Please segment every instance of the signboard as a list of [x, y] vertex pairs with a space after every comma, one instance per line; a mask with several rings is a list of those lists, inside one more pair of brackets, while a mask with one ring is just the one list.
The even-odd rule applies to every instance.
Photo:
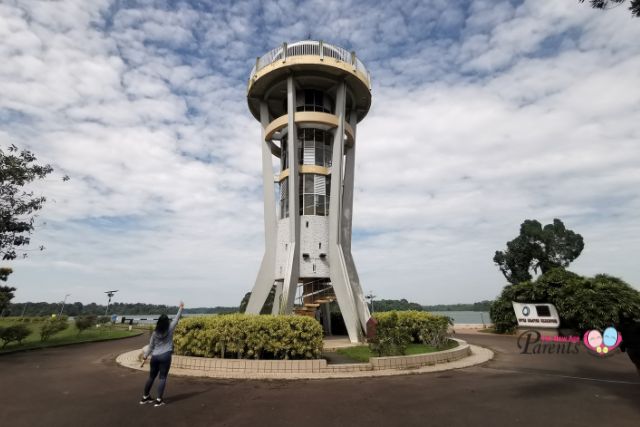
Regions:
[[522, 303], [512, 302], [518, 323], [519, 327], [540, 328], [558, 328], [560, 325], [560, 320], [556, 308], [552, 304], [542, 303]]

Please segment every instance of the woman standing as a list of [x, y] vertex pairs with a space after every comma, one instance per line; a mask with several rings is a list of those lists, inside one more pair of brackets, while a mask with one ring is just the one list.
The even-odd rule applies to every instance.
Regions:
[[[173, 349], [173, 334], [183, 310], [184, 304], [181, 300], [177, 314], [170, 323], [167, 314], [162, 314], [158, 320], [155, 330], [152, 334], [148, 348], [143, 353], [144, 360], [142, 366], [150, 354], [151, 355], [150, 370], [150, 374], [144, 388], [144, 394], [139, 404], [154, 403], [155, 407], [164, 406], [163, 396], [168, 374], [170, 368]], [[151, 398], [150, 393], [154, 380], [159, 374], [158, 395], [155, 401]]]

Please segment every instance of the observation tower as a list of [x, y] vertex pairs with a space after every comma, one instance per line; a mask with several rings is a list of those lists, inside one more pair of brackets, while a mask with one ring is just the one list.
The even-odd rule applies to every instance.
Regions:
[[[258, 58], [250, 76], [247, 96], [249, 109], [262, 126], [261, 136], [264, 203], [265, 252], [246, 311], [255, 314], [260, 312], [271, 290], [275, 287], [273, 313], [309, 315], [321, 319], [325, 330], [330, 330], [329, 302], [337, 301], [351, 342], [361, 341], [370, 315], [351, 253], [356, 127], [368, 112], [371, 102], [369, 73], [354, 52], [320, 41], [307, 40], [280, 46]], [[278, 158], [279, 167], [275, 171], [273, 155]]]

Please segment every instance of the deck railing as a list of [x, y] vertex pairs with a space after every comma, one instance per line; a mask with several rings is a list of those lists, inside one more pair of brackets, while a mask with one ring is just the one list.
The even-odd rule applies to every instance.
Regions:
[[285, 43], [278, 47], [257, 58], [250, 75], [250, 80], [259, 71], [265, 67], [279, 60], [284, 60], [288, 57], [306, 55], [318, 56], [322, 58], [327, 57], [333, 58], [350, 65], [356, 70], [362, 72], [366, 77], [368, 86], [370, 86], [370, 75], [363, 63], [356, 57], [355, 52], [350, 52], [341, 47], [318, 41], [307, 40], [289, 44]]

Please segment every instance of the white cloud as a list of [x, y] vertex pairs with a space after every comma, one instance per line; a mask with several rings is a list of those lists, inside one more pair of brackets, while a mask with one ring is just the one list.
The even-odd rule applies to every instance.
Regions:
[[621, 8], [602, 13], [568, 2], [472, 2], [468, 7], [454, 2], [382, 2], [374, 6], [358, 2], [217, 2], [210, 6], [183, 3], [173, 9], [158, 1], [123, 7], [111, 2], [58, 2], [5, 2], [0, 8], [0, 144], [26, 146], [73, 180], [48, 179], [37, 188], [50, 198], [32, 242], [48, 249], [12, 263], [18, 300], [57, 300], [70, 291], [81, 302], [97, 301], [106, 288], [121, 288], [120, 300], [172, 303], [182, 297], [191, 305], [235, 305], [253, 283], [263, 251], [259, 126], [246, 109], [246, 78], [256, 56], [286, 41], [312, 36], [355, 49], [374, 75], [373, 106], [369, 116], [359, 125], [353, 249], [363, 285], [383, 298], [405, 298], [425, 303], [467, 302], [496, 296], [504, 281], [490, 258], [514, 236], [525, 217], [549, 222], [556, 216], [585, 237], [586, 249], [574, 266], [580, 273], [608, 272], [638, 285], [640, 277], [630, 254], [640, 251], [638, 114], [640, 109], [638, 27]]

